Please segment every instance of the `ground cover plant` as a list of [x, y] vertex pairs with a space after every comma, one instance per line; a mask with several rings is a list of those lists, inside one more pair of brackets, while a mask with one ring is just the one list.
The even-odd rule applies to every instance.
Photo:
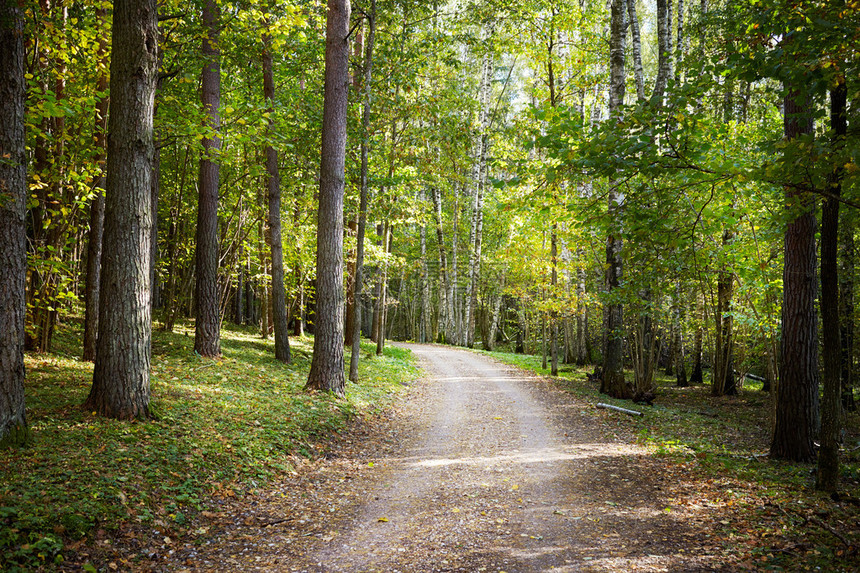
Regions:
[[361, 361], [361, 383], [348, 385], [346, 399], [303, 391], [309, 367], [312, 338], [292, 339], [293, 363], [287, 366], [273, 358], [273, 341], [261, 339], [256, 329], [226, 326], [222, 332], [223, 356], [218, 360], [203, 359], [193, 353], [193, 328], [186, 325], [172, 333], [154, 332], [152, 380], [154, 420], [123, 422], [97, 417], [81, 408], [92, 381], [92, 364], [80, 360], [80, 330], [74, 321], [59, 329], [55, 353], [28, 354], [28, 414], [32, 439], [27, 448], [0, 451], [0, 569], [9, 571], [61, 567], [71, 553], [85, 556], [89, 545], [108, 543], [113, 532], [140, 529], [173, 542], [185, 535], [194, 515], [207, 510], [207, 500], [213, 495], [234, 495], [263, 486], [277, 474], [291, 471], [293, 456], [316, 457], [325, 447], [324, 441], [345, 428], [350, 419], [382, 408], [415, 374], [409, 351], [388, 346], [384, 355]]
[[[770, 433], [770, 394], [761, 391], [761, 384], [747, 379], [737, 396], [712, 397], [709, 386], [676, 387], [674, 378], [657, 376], [658, 392], [653, 405], [636, 405], [599, 394], [596, 384], [589, 382], [585, 368], [563, 367], [556, 382], [566, 390], [595, 404], [601, 402], [644, 412], [641, 418], [619, 413], [595, 410], [620, 433], [649, 446], [675, 481], [692, 495], [678, 495], [677, 504], [716, 508], [720, 513], [719, 528], [710, 533], [711, 544], [719, 547], [729, 568], [739, 570], [807, 571], [860, 571], [860, 437], [860, 415], [856, 412], [848, 413], [842, 454], [841, 493], [832, 496], [815, 490], [815, 465], [770, 460], [767, 456]], [[492, 357], [540, 375], [549, 375], [549, 370], [541, 368], [541, 357], [503, 352], [488, 352]]]

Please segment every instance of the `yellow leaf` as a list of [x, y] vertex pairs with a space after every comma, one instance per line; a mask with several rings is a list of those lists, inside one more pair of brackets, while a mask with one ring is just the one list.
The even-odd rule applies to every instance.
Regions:
[[387, 522], [389, 521], [388, 518], [384, 517], [380, 517], [379, 519], [378, 517], [378, 522]]

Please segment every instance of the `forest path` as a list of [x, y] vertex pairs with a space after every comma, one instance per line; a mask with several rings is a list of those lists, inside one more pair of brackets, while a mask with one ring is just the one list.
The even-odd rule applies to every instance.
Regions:
[[324, 458], [299, 468], [297, 476], [255, 500], [211, 546], [182, 553], [191, 569], [294, 571], [414, 571], [709, 571], [718, 568], [695, 547], [706, 542], [700, 513], [706, 508], [679, 507], [672, 491], [674, 485], [644, 448], [631, 444], [628, 436], [618, 437], [604, 421], [609, 415], [557, 388], [554, 384], [472, 352], [440, 346], [409, 344], [425, 372], [413, 385], [396, 415], [380, 426], [367, 429], [334, 445]]

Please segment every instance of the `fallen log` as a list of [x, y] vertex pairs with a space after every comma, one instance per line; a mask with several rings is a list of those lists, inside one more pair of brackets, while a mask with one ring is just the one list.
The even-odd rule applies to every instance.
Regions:
[[628, 414], [634, 416], [643, 416], [644, 414], [638, 411], [627, 409], [604, 403], [597, 403], [595, 407], [602, 409], [608, 409]]

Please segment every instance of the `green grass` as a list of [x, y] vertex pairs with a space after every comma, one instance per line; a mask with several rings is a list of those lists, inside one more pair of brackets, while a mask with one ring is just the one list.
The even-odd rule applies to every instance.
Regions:
[[[127, 522], [181, 531], [194, 513], [205, 509], [209, 496], [218, 493], [255, 489], [290, 469], [290, 456], [297, 454], [312, 457], [321, 454], [327, 437], [344, 429], [352, 417], [384, 408], [416, 373], [409, 351], [388, 346], [384, 356], [361, 361], [359, 384], [348, 384], [345, 399], [302, 390], [310, 365], [312, 338], [291, 339], [293, 363], [288, 366], [274, 360], [273, 341], [261, 339], [255, 330], [227, 327], [222, 333], [222, 360], [203, 359], [193, 353], [193, 331], [183, 326], [174, 333], [155, 332], [152, 350], [152, 421], [122, 422], [101, 418], [81, 408], [91, 385], [92, 364], [79, 361], [80, 331], [72, 324], [58, 331], [53, 354], [27, 355], [27, 411], [31, 434], [30, 445], [18, 450], [0, 450], [0, 569], [25, 570], [62, 562], [64, 546], [82, 538], [86, 544], [97, 529], [112, 530]], [[374, 355], [369, 342], [363, 355]]]
[[[731, 499], [746, 517], [745, 534], [756, 540], [773, 540], [774, 545], [758, 545], [752, 549], [736, 542], [734, 531], [724, 530], [727, 551], [734, 554], [738, 564], [763, 558], [769, 566], [756, 565], [752, 568], [786, 571], [812, 570], [857, 571], [860, 528], [857, 524], [860, 513], [860, 412], [847, 414], [845, 448], [841, 461], [841, 492], [848, 501], [836, 502], [814, 488], [814, 464], [798, 464], [768, 459], [771, 400], [769, 394], [762, 392], [760, 383], [748, 381], [737, 396], [712, 397], [709, 386], [676, 387], [674, 377], [657, 376], [657, 397], [653, 406], [638, 405], [599, 394], [596, 386], [587, 382], [585, 369], [562, 365], [556, 383], [569, 392], [592, 403], [602, 402], [645, 412], [643, 417], [607, 414], [604, 423], [626, 432], [667, 463], [683, 468], [685, 479], [696, 481], [702, 496], [713, 495]], [[493, 357], [537, 374], [549, 376], [549, 370], [541, 368], [541, 357], [499, 352], [487, 352]], [[827, 527], [841, 534], [851, 544], [847, 548]], [[771, 550], [781, 542], [790, 549]], [[731, 484], [715, 490], [714, 483]]]

